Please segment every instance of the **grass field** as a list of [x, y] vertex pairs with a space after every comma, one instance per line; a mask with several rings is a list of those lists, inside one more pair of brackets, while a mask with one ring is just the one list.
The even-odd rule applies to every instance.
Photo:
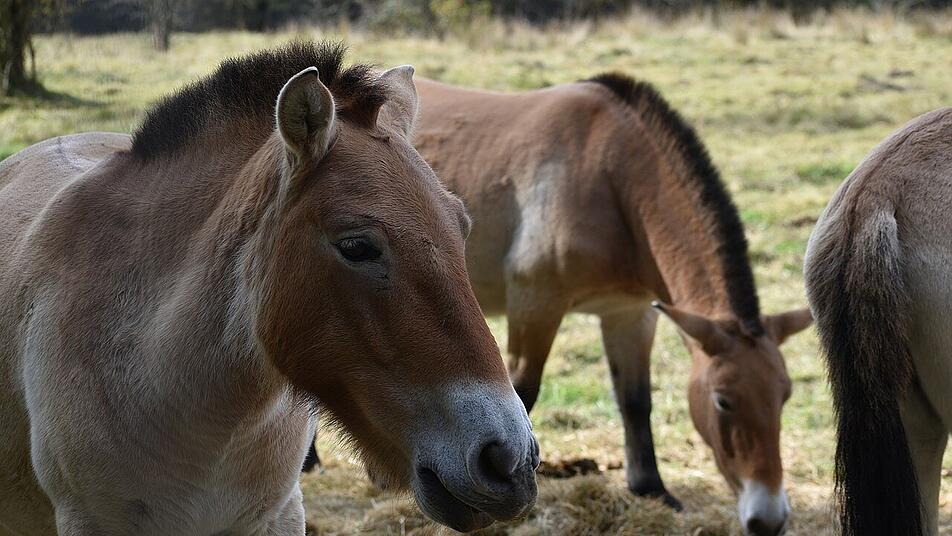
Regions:
[[[37, 60], [48, 94], [44, 99], [0, 98], [0, 158], [52, 135], [91, 130], [131, 131], [149, 102], [211, 69], [222, 58], [300, 37], [343, 38], [350, 44], [353, 58], [385, 65], [413, 63], [418, 75], [478, 87], [519, 90], [574, 80], [614, 69], [651, 81], [696, 125], [741, 209], [748, 232], [764, 310], [774, 312], [804, 305], [801, 262], [812, 225], [838, 184], [878, 141], [914, 116], [952, 102], [952, 12], [900, 20], [892, 15], [841, 11], [799, 28], [783, 15], [755, 10], [712, 17], [694, 16], [665, 24], [640, 13], [598, 25], [582, 24], [539, 30], [493, 22], [478, 23], [445, 40], [372, 36], [340, 29], [329, 32], [303, 28], [275, 34], [223, 33], [175, 36], [170, 53], [153, 52], [147, 35], [121, 35], [91, 38], [51, 36], [37, 39]], [[631, 499], [624, 488], [622, 434], [594, 318], [573, 315], [564, 321], [547, 368], [541, 398], [532, 416], [546, 461], [585, 457], [597, 460], [604, 473], [562, 480], [542, 479], [539, 504], [527, 520], [488, 530], [493, 534], [738, 534], [734, 500], [688, 418], [685, 391], [689, 360], [670, 322], [663, 321], [654, 354], [654, 428], [661, 471], [671, 491], [685, 501], [686, 511], [676, 515], [653, 501]], [[784, 347], [795, 390], [785, 410], [782, 453], [793, 512], [791, 535], [836, 534], [831, 500], [833, 440], [830, 397], [813, 330], [795, 338]], [[326, 470], [303, 478], [309, 518], [320, 533], [427, 534], [443, 531], [424, 520], [409, 500], [375, 491], [348, 453], [327, 434], [321, 440]], [[942, 489], [942, 534], [952, 535], [952, 457], [947, 454]], [[505, 342], [505, 321], [489, 321], [502, 346]]]

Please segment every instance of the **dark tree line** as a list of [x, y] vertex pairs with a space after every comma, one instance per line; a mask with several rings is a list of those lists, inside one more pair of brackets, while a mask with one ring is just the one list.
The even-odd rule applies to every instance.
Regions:
[[318, 13], [321, 4], [320, 0], [66, 0], [62, 18], [44, 27], [46, 31], [66, 30], [82, 34], [93, 34], [152, 29], [156, 36], [156, 45], [167, 28], [177, 31], [197, 32], [218, 29], [240, 29], [252, 31], [263, 31], [274, 29], [293, 21], [311, 22]]
[[243, 29], [253, 31], [266, 31], [294, 22], [309, 24], [335, 24], [344, 21], [370, 28], [404, 32], [439, 33], [455, 24], [464, 23], [476, 16], [491, 16], [523, 20], [534, 23], [609, 16], [636, 6], [672, 15], [689, 10], [762, 6], [790, 10], [798, 20], [820, 10], [846, 6], [903, 10], [952, 7], [952, 0], [0, 0], [0, 91], [6, 94], [35, 91], [37, 87], [31, 37], [37, 32], [68, 31], [82, 34], [150, 30], [157, 49], [168, 49], [173, 31], [202, 31], [214, 29]]
[[952, 0], [66, 0], [67, 10], [61, 28], [80, 33], [93, 33], [142, 30], [150, 26], [160, 34], [163, 27], [180, 31], [203, 31], [213, 29], [240, 29], [262, 31], [278, 28], [291, 22], [334, 24], [343, 21], [366, 26], [386, 26], [408, 31], [431, 31], [439, 18], [463, 18], [475, 13], [542, 23], [557, 20], [601, 17], [622, 12], [634, 6], [673, 15], [694, 9], [763, 6], [789, 10], [798, 16], [839, 6], [860, 6], [876, 9], [899, 9], [940, 8], [952, 6]]

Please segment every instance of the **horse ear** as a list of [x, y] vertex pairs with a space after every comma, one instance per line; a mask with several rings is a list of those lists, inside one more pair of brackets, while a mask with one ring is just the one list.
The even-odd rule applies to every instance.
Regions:
[[792, 335], [804, 330], [812, 324], [813, 318], [809, 309], [799, 309], [775, 315], [765, 315], [763, 320], [766, 330], [779, 345]]
[[408, 64], [388, 70], [379, 76], [379, 81], [385, 84], [389, 89], [387, 101], [382, 105], [379, 113], [378, 120], [402, 133], [408, 139], [412, 136], [419, 108], [419, 100], [417, 91], [412, 79], [414, 72], [414, 68]]
[[675, 323], [681, 331], [700, 344], [703, 350], [709, 355], [715, 355], [723, 352], [731, 346], [731, 337], [715, 321], [679, 309], [657, 301], [652, 301], [652, 307], [665, 315]]
[[277, 128], [292, 158], [292, 165], [301, 160], [310, 160], [319, 161], [325, 156], [336, 134], [336, 121], [335, 102], [329, 90], [320, 80], [318, 70], [314, 67], [309, 67], [290, 78], [279, 93], [275, 110]]

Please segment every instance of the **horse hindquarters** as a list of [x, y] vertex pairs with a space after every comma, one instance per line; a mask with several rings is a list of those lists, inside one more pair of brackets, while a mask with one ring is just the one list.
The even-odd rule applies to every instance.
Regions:
[[[952, 332], [946, 323], [952, 316], [952, 285], [949, 280], [952, 257], [949, 246], [934, 243], [927, 247], [917, 247], [906, 256], [910, 258], [906, 268], [912, 305], [911, 351], [918, 379], [903, 404], [903, 420], [916, 469], [922, 503], [925, 529], [928, 534], [938, 534], [937, 511], [943, 457], [952, 423]], [[944, 239], [948, 233], [937, 233], [936, 238]]]
[[[884, 536], [921, 534], [920, 497], [915, 470], [900, 412], [900, 399], [915, 379], [909, 345], [909, 298], [905, 283], [894, 207], [886, 200], [869, 211], [841, 205], [841, 191], [823, 214], [811, 238], [804, 269], [807, 291], [827, 361], [836, 412], [837, 439], [835, 475], [841, 499], [840, 519], [844, 536]], [[838, 210], [857, 216], [855, 221], [843, 222]]]

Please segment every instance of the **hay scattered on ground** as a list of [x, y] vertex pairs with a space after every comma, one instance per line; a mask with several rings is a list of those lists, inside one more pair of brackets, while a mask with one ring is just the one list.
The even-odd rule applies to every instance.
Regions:
[[598, 474], [602, 473], [596, 461], [590, 458], [578, 458], [552, 462], [543, 460], [540, 465], [537, 472], [540, 476], [554, 479], [567, 478], [592, 474]]
[[[742, 533], [736, 519], [736, 502], [717, 475], [701, 475], [689, 485], [680, 482], [668, 487], [684, 503], [685, 511], [677, 514], [659, 500], [634, 497], [627, 491], [623, 470], [611, 469], [601, 473], [565, 478], [539, 477], [539, 497], [535, 508], [523, 519], [494, 525], [475, 534], [479, 536], [538, 536], [555, 534], [571, 536], [618, 535], [666, 536], [671, 535], [710, 536], [738, 536]], [[331, 456], [324, 474], [306, 475], [303, 480], [308, 518], [313, 525], [315, 535], [360, 534], [386, 535], [449, 536], [456, 533], [426, 519], [409, 497], [377, 491], [363, 476], [359, 467], [347, 459]], [[794, 513], [790, 535], [834, 536], [836, 524], [830, 505], [828, 490], [820, 486], [798, 486], [790, 491]]]

